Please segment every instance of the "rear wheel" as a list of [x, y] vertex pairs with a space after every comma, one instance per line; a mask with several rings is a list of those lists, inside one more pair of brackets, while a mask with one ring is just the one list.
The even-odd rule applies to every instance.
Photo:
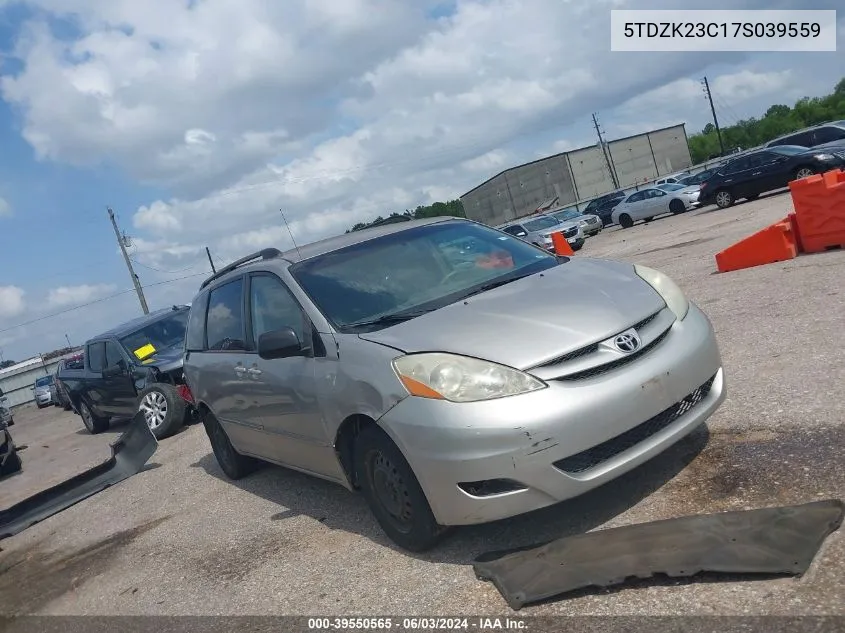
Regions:
[[156, 383], [145, 388], [139, 396], [138, 410], [142, 413], [153, 435], [158, 439], [163, 439], [176, 433], [183, 425], [186, 414], [186, 403], [173, 385], [162, 383]]
[[20, 457], [16, 451], [14, 454], [8, 456], [5, 461], [0, 466], [0, 476], [7, 476], [19, 472], [22, 468], [22, 462]]
[[674, 214], [678, 214], [684, 212], [686, 208], [683, 202], [677, 199], [673, 199], [670, 203], [669, 208], [670, 212]]
[[89, 406], [84, 401], [80, 401], [79, 406], [79, 411], [85, 428], [92, 434], [101, 433], [109, 428], [109, 419], [107, 418], [94, 415]]
[[254, 472], [261, 464], [258, 460], [242, 455], [235, 450], [224, 430], [218, 421], [209, 411], [203, 417], [203, 423], [217, 462], [227, 477], [233, 480], [238, 480]]
[[624, 213], [619, 216], [619, 223], [621, 227], [626, 229], [632, 227], [634, 223], [630, 215]]
[[727, 208], [734, 204], [734, 198], [731, 192], [723, 189], [718, 191], [715, 196], [716, 205], [720, 208]]
[[812, 167], [802, 166], [797, 169], [795, 173], [795, 178], [796, 180], [805, 178], [815, 174], [816, 172]]
[[387, 536], [398, 545], [409, 551], [422, 552], [434, 546], [447, 529], [438, 525], [423, 491], [410, 466], [398, 448], [380, 428], [373, 426], [364, 429], [356, 439], [354, 456], [357, 479], [368, 505]]

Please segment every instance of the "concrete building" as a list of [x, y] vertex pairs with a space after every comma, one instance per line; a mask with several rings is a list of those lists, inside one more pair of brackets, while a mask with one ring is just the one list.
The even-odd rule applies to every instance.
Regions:
[[37, 378], [54, 373], [59, 362], [64, 358], [71, 356], [76, 352], [67, 354], [44, 361], [40, 355], [7, 368], [0, 370], [0, 386], [7, 400], [7, 407], [12, 408], [34, 401], [34, 383]]
[[608, 142], [604, 151], [597, 145], [558, 154], [507, 169], [467, 192], [461, 198], [467, 217], [494, 226], [528, 214], [556, 199], [555, 206], [564, 206], [587, 201], [597, 196], [615, 190], [614, 176], [624, 190], [688, 168], [692, 165], [684, 123]]

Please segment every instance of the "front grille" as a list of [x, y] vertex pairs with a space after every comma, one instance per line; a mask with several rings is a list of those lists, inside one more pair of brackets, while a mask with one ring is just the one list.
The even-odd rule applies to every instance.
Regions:
[[571, 227], [563, 230], [563, 234], [565, 238], [569, 238], [573, 237], [577, 235], [578, 229], [577, 227]]
[[[537, 368], [552, 366], [567, 362], [598, 351], [598, 342], [584, 347], [555, 358], [547, 362], [537, 366]], [[655, 319], [661, 313], [658, 311], [638, 322], [632, 327], [638, 331], [643, 328]], [[632, 355], [638, 355], [636, 353]]]
[[639, 358], [652, 350], [664, 340], [668, 335], [670, 330], [667, 329], [654, 340], [634, 352], [610, 362], [595, 367], [556, 378], [556, 380], [563, 381], [567, 381], [580, 380], [595, 377], [628, 364]]
[[581, 473], [593, 468], [642, 442], [670, 425], [674, 422], [694, 409], [709, 394], [716, 376], [715, 375], [683, 399], [655, 416], [626, 432], [589, 449], [553, 463], [555, 467], [565, 472], [574, 474]]

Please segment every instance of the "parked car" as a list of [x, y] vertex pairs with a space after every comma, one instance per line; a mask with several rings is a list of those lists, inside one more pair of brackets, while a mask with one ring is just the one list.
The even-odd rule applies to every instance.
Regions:
[[755, 199], [761, 194], [788, 186], [790, 181], [845, 166], [845, 149], [841, 152], [833, 152], [810, 150], [804, 147], [788, 145], [782, 145], [747, 153], [729, 162], [714, 175], [701, 185], [700, 202], [706, 205], [714, 202], [721, 208], [731, 207], [737, 199]]
[[7, 422], [0, 420], [0, 478], [14, 474], [22, 470], [22, 462], [16, 446], [8, 429], [9, 424]]
[[[228, 478], [241, 479], [263, 462], [284, 465], [360, 491], [386, 534], [401, 547], [418, 552], [433, 546], [448, 526], [483, 523], [536, 510], [589, 491], [652, 459], [705, 422], [726, 397], [721, 357], [710, 321], [667, 275], [650, 268], [617, 261], [557, 257], [498, 230], [461, 218], [432, 218], [346, 234], [284, 252], [269, 248], [233, 263], [206, 280], [193, 300], [187, 332], [184, 370], [218, 463]], [[502, 266], [465, 266], [465, 259], [452, 260], [448, 250], [464, 238], [480, 244]]]
[[807, 128], [779, 137], [764, 144], [763, 148], [771, 148], [786, 145], [800, 146], [817, 150], [832, 149], [845, 149], [845, 119]]
[[46, 375], [36, 379], [32, 388], [34, 392], [34, 396], [36, 404], [39, 409], [46, 407], [55, 402], [55, 396], [54, 375]]
[[0, 388], [0, 424], [4, 423], [8, 426], [14, 426], [14, 420], [13, 415], [8, 403], [8, 398], [4, 394], [3, 390]]
[[119, 326], [86, 342], [82, 369], [66, 366], [57, 376], [67, 389], [72, 407], [90, 433], [98, 433], [107, 430], [111, 417], [128, 418], [142, 411], [155, 438], [162, 439], [176, 433], [195, 412], [191, 395], [184, 383], [182, 367], [186, 324], [190, 310], [190, 306], [172, 306], [149, 314]]
[[681, 172], [668, 176], [659, 178], [654, 181], [652, 186], [658, 186], [664, 184], [676, 184], [680, 183], [681, 179], [689, 175], [689, 172]]
[[54, 381], [56, 389], [57, 401], [57, 406], [61, 406], [65, 410], [71, 410], [72, 406], [67, 388], [60, 378], [60, 374], [80, 376], [84, 371], [84, 354], [81, 353], [74, 356], [60, 360], [54, 374]]
[[591, 214], [583, 214], [574, 207], [571, 207], [559, 210], [553, 210], [546, 213], [562, 222], [574, 221], [580, 225], [585, 237], [591, 237], [596, 235], [602, 231], [603, 227], [603, 222], [597, 215]]
[[552, 234], [560, 231], [574, 251], [580, 250], [584, 245], [586, 238], [579, 222], [569, 220], [561, 221], [554, 217], [544, 214], [538, 214], [502, 225], [498, 229], [550, 251], [554, 250]]
[[687, 185], [685, 186], [699, 185], [714, 175], [721, 166], [720, 166], [704, 170], [693, 175], [685, 177], [679, 180], [678, 184]]
[[608, 226], [613, 222], [612, 217], [613, 208], [628, 195], [626, 192], [619, 190], [598, 197], [589, 202], [582, 212], [587, 215], [591, 214], [596, 215], [601, 219], [604, 226]]
[[630, 228], [636, 222], [642, 220], [651, 221], [654, 217], [669, 213], [678, 214], [699, 206], [699, 193], [698, 186], [687, 187], [683, 185], [667, 183], [658, 187], [646, 188], [631, 194], [613, 209], [613, 221], [624, 228]]

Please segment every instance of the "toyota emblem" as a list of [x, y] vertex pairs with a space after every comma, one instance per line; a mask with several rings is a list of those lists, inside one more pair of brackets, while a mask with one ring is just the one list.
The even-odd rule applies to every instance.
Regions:
[[613, 341], [615, 347], [620, 351], [626, 353], [631, 353], [637, 350], [640, 346], [640, 340], [637, 334], [633, 331], [628, 331], [616, 336]]

